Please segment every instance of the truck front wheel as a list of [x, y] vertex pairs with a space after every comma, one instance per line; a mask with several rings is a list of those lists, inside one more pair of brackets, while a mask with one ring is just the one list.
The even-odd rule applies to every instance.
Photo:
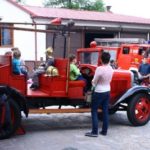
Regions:
[[[0, 106], [0, 139], [4, 139], [8, 138], [12, 135], [13, 135], [20, 125], [21, 123], [21, 112], [18, 105], [14, 100], [10, 99], [7, 103], [8, 104], [4, 104]], [[10, 120], [9, 122], [5, 120], [7, 119], [6, 118], [9, 118], [10, 116]], [[9, 107], [9, 115], [8, 113], [8, 109], [7, 111], [6, 107]], [[7, 113], [7, 117], [6, 116]]]
[[129, 101], [127, 111], [127, 115], [129, 120], [132, 124], [132, 125], [136, 126], [140, 126], [144, 125], [149, 121], [150, 117], [150, 100], [148, 95], [143, 93], [141, 95], [141, 93], [136, 95]]

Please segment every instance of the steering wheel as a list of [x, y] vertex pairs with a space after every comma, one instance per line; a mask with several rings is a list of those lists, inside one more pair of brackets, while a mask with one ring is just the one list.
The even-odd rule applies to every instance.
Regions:
[[85, 75], [89, 77], [93, 75], [93, 72], [91, 68], [87, 67], [80, 67], [81, 72], [84, 76]]

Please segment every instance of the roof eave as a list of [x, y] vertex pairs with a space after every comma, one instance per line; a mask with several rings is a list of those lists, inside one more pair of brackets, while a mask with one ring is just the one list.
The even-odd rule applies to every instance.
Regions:
[[7, 0], [7, 1], [15, 6], [28, 14], [33, 17], [34, 16], [36, 16], [36, 14], [35, 14], [31, 11], [25, 8], [21, 5], [20, 5], [16, 2], [15, 2], [12, 0]]

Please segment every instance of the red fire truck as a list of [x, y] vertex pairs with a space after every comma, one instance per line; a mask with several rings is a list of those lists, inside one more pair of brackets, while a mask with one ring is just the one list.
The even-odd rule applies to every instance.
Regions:
[[[31, 113], [63, 113], [90, 112], [90, 104], [86, 100], [84, 92], [83, 94], [83, 89], [85, 85], [83, 81], [71, 81], [69, 78], [69, 63], [68, 58], [55, 58], [55, 66], [58, 70], [59, 74], [58, 76], [47, 76], [43, 73], [40, 77], [40, 86], [38, 90], [34, 91], [30, 89], [25, 76], [23, 75], [16, 75], [12, 73], [12, 68], [11, 57], [2, 55], [0, 58], [0, 139], [7, 138], [14, 134], [21, 124], [21, 111], [27, 116]], [[150, 116], [150, 92], [148, 87], [140, 86], [134, 86], [134, 76], [131, 71], [125, 70], [115, 70], [111, 84], [111, 98], [109, 108], [110, 112], [122, 111], [126, 111], [128, 118], [132, 125], [136, 126], [140, 126], [144, 125], [149, 122]], [[100, 57], [103, 49], [100, 47], [79, 49], [77, 51], [78, 62], [80, 62], [80, 66], [79, 66], [84, 77], [90, 81], [93, 77], [94, 73], [97, 66], [101, 65]], [[10, 113], [12, 127], [8, 129], [5, 125], [6, 116], [8, 108], [9, 107], [11, 114]], [[61, 106], [67, 106], [70, 105], [74, 107], [73, 109], [61, 109]], [[54, 106], [58, 106], [58, 109], [52, 109], [46, 107], [48, 106]]]
[[118, 67], [121, 69], [137, 70], [142, 62], [143, 57], [148, 57], [149, 59], [149, 64], [150, 62], [150, 44], [145, 44], [145, 42], [143, 39], [131, 38], [125, 38], [115, 39], [117, 38], [111, 39], [100, 39], [96, 38], [95, 41], [97, 42], [92, 42], [96, 44], [92, 44], [91, 42], [91, 46], [94, 47], [99, 47], [103, 48], [104, 51], [109, 51], [109, 52], [111, 55], [111, 59], [114, 59], [112, 60], [117, 61]]

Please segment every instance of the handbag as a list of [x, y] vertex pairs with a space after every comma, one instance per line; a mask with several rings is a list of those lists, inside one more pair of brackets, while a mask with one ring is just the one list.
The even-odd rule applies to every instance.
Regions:
[[87, 103], [91, 103], [92, 101], [92, 94], [94, 93], [95, 89], [95, 87], [92, 87], [90, 92], [89, 90], [86, 94], [86, 101]]

